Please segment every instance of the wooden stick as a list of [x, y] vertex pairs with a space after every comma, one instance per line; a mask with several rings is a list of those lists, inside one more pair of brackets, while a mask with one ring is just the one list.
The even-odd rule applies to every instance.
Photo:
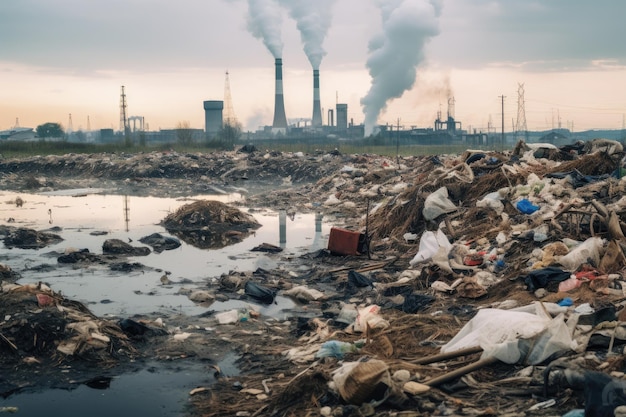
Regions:
[[446, 360], [458, 357], [482, 352], [483, 350], [481, 347], [477, 346], [458, 350], [456, 351], [443, 353], [430, 356], [410, 361], [407, 362], [418, 365], [423, 364], [428, 364]]
[[16, 351], [18, 351], [18, 349], [16, 345], [7, 338], [4, 334], [0, 333], [0, 338], [6, 342], [10, 347]]
[[[377, 269], [383, 268], [387, 263], [388, 262], [381, 262], [366, 266], [362, 268], [355, 270], [357, 272], [365, 272]], [[349, 267], [342, 267], [334, 269], [327, 271], [327, 272], [332, 274], [333, 273], [341, 272], [354, 269], [355, 268]]]
[[494, 357], [490, 357], [488, 358], [479, 360], [473, 363], [460, 368], [437, 377], [431, 379], [423, 383], [429, 386], [436, 386], [444, 383], [452, 379], [462, 376], [486, 366], [498, 362], [498, 359]]

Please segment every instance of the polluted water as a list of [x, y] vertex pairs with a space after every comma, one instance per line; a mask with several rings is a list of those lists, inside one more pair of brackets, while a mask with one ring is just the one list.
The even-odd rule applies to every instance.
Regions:
[[[57, 257], [71, 248], [101, 254], [103, 242], [108, 239], [119, 239], [134, 246], [143, 246], [141, 238], [155, 233], [170, 236], [160, 222], [168, 215], [184, 205], [200, 200], [215, 200], [225, 203], [241, 203], [243, 198], [241, 194], [201, 195], [183, 198], [169, 198], [110, 195], [100, 190], [82, 189], [38, 194], [4, 192], [0, 194], [0, 222], [8, 226], [52, 232], [62, 237], [62, 241], [40, 249], [0, 248], [0, 261], [21, 275], [17, 284], [44, 282], [65, 297], [85, 304], [97, 316], [113, 320], [140, 315], [165, 316], [176, 313], [192, 316], [244, 307], [250, 303], [239, 300], [217, 301], [207, 307], [191, 302], [181, 289], [200, 287], [218, 279], [221, 274], [233, 271], [250, 271], [276, 268], [282, 256], [291, 257], [325, 248], [331, 226], [317, 213], [288, 213], [282, 210], [240, 208], [251, 214], [261, 225], [252, 235], [235, 244], [217, 249], [200, 249], [181, 241], [180, 247], [158, 253], [153, 251], [147, 256], [129, 257], [126, 262], [143, 264], [143, 269], [119, 273], [102, 267], [80, 267], [57, 264]], [[184, 415], [182, 410], [192, 388], [211, 383], [212, 374], [202, 367], [178, 364], [174, 367], [155, 361], [142, 370], [114, 376], [104, 384], [77, 383], [75, 389], [33, 391], [22, 389], [0, 400], [0, 407], [18, 407], [20, 415], [39, 415], [43, 413], [133, 416], [142, 415]], [[287, 297], [277, 296], [274, 304], [254, 306], [262, 315], [282, 320], [289, 318], [294, 303]], [[283, 248], [279, 257], [251, 250], [264, 242]], [[236, 374], [235, 357], [229, 355], [219, 363], [220, 368], [232, 375]], [[167, 273], [169, 285], [164, 285], [161, 279]]]

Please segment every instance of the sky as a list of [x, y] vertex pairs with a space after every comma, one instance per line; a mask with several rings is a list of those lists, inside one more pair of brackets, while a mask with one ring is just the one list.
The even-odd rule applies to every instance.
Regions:
[[576, 131], [595, 129], [624, 129], [626, 110], [626, 43], [623, 39], [624, 0], [290, 0], [0, 0], [0, 130], [56, 122], [76, 130], [120, 128], [120, 95], [124, 85], [128, 116], [143, 116], [148, 130], [171, 129], [185, 123], [194, 128], [204, 129], [203, 100], [224, 100], [227, 71], [234, 113], [246, 131], [272, 124], [274, 103], [274, 57], [282, 57], [285, 108], [289, 122], [304, 124], [311, 118], [313, 97], [312, 69], [319, 67], [323, 122], [328, 124], [328, 111], [338, 103], [348, 104], [348, 119], [371, 130], [376, 123], [431, 128], [439, 111], [445, 116], [453, 99], [455, 119], [472, 131], [502, 130], [511, 131], [517, 123], [521, 91], [528, 130], [547, 130], [560, 127]]

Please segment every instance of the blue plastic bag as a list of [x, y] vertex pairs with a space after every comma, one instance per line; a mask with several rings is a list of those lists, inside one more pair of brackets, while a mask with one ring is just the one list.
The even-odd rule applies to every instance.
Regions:
[[334, 357], [339, 359], [343, 359], [344, 355], [351, 352], [358, 352], [358, 347], [354, 344], [346, 342], [331, 340], [323, 343], [321, 347], [315, 356], [316, 358], [329, 357]]
[[527, 199], [523, 199], [518, 202], [516, 206], [519, 211], [525, 214], [531, 214], [539, 210], [539, 206], [534, 205]]

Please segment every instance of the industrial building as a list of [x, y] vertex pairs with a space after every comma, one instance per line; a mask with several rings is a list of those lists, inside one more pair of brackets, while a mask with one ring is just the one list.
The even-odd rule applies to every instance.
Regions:
[[215, 137], [219, 134], [222, 129], [223, 125], [223, 116], [224, 102], [217, 100], [211, 100], [207, 101], [203, 101], [203, 105], [205, 113], [205, 133], [208, 140]]

